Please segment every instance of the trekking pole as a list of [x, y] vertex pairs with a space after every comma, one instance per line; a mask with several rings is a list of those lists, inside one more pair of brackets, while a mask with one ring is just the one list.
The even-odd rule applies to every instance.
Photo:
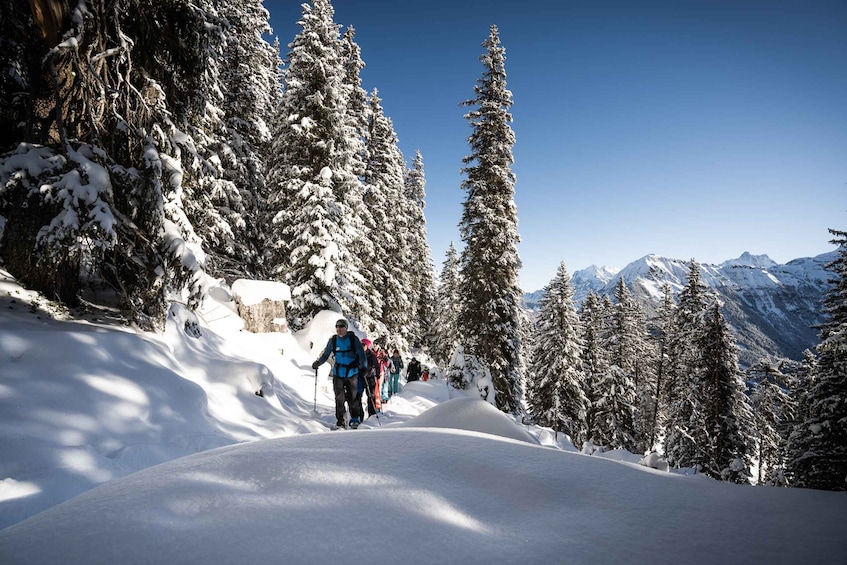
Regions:
[[316, 367], [315, 372], [315, 378], [314, 393], [313, 414], [313, 415], [317, 415], [316, 404], [317, 390], [318, 374], [318, 370]]

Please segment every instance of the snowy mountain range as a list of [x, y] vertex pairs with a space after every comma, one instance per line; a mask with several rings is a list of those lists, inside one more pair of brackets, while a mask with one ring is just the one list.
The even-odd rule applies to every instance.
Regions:
[[[817, 344], [817, 330], [813, 327], [823, 321], [822, 302], [832, 276], [824, 266], [836, 258], [836, 251], [809, 258], [799, 258], [780, 265], [765, 255], [755, 255], [745, 252], [740, 257], [717, 264], [701, 264], [701, 281], [716, 292], [721, 301], [724, 315], [735, 331], [742, 366], [749, 366], [764, 357], [776, 357], [800, 360], [803, 351]], [[677, 294], [687, 280], [689, 261], [647, 255], [619, 270], [593, 266], [572, 273], [577, 308], [591, 291], [611, 296], [618, 279], [622, 277], [649, 317], [653, 315], [661, 297], [661, 287], [667, 282]], [[538, 309], [543, 290], [525, 294], [526, 306], [531, 310]]]

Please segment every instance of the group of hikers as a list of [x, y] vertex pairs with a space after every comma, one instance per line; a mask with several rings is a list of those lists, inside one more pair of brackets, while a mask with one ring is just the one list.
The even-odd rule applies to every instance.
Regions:
[[[349, 408], [350, 416], [349, 427], [355, 430], [364, 419], [363, 394], [367, 396], [367, 411], [369, 417], [381, 412], [383, 403], [387, 403], [399, 390], [400, 371], [404, 368], [404, 362], [397, 347], [389, 355], [379, 344], [367, 339], [360, 339], [349, 329], [347, 320], [342, 318], [335, 323], [336, 334], [331, 337], [319, 358], [311, 364], [316, 372], [318, 367], [333, 356], [331, 372], [336, 412], [336, 427], [346, 429], [345, 416], [345, 403]], [[413, 356], [407, 370], [407, 382], [428, 378], [428, 370]]]

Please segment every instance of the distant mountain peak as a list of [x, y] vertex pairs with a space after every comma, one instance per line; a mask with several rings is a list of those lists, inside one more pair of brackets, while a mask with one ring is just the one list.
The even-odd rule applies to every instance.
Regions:
[[[736, 333], [739, 350], [739, 362], [744, 366], [749, 366], [763, 358], [771, 357], [800, 359], [804, 350], [814, 346], [817, 335], [815, 328], [821, 321], [820, 306], [829, 284], [830, 274], [824, 266], [836, 258], [837, 252], [833, 251], [815, 257], [799, 258], [784, 264], [778, 264], [766, 255], [754, 255], [745, 251], [740, 257], [717, 264], [700, 264], [701, 282], [719, 298], [724, 315]], [[675, 292], [679, 292], [689, 277], [690, 260], [675, 259], [649, 254], [628, 264], [622, 269], [592, 266], [573, 273], [574, 304], [578, 307], [591, 292], [612, 297], [618, 279], [622, 279], [650, 319], [663, 297], [662, 286], [667, 285]], [[542, 290], [526, 295], [526, 307], [537, 311]]]
[[746, 251], [736, 259], [728, 260], [721, 264], [722, 267], [740, 266], [762, 268], [767, 269], [778, 265], [778, 263], [774, 261], [766, 254], [758, 255], [754, 255]]

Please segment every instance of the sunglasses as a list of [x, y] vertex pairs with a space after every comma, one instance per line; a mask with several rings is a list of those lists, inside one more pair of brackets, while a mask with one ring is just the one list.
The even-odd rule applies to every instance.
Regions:
[[346, 328], [347, 326], [339, 324], [339, 325], [334, 326], [337, 328]]

